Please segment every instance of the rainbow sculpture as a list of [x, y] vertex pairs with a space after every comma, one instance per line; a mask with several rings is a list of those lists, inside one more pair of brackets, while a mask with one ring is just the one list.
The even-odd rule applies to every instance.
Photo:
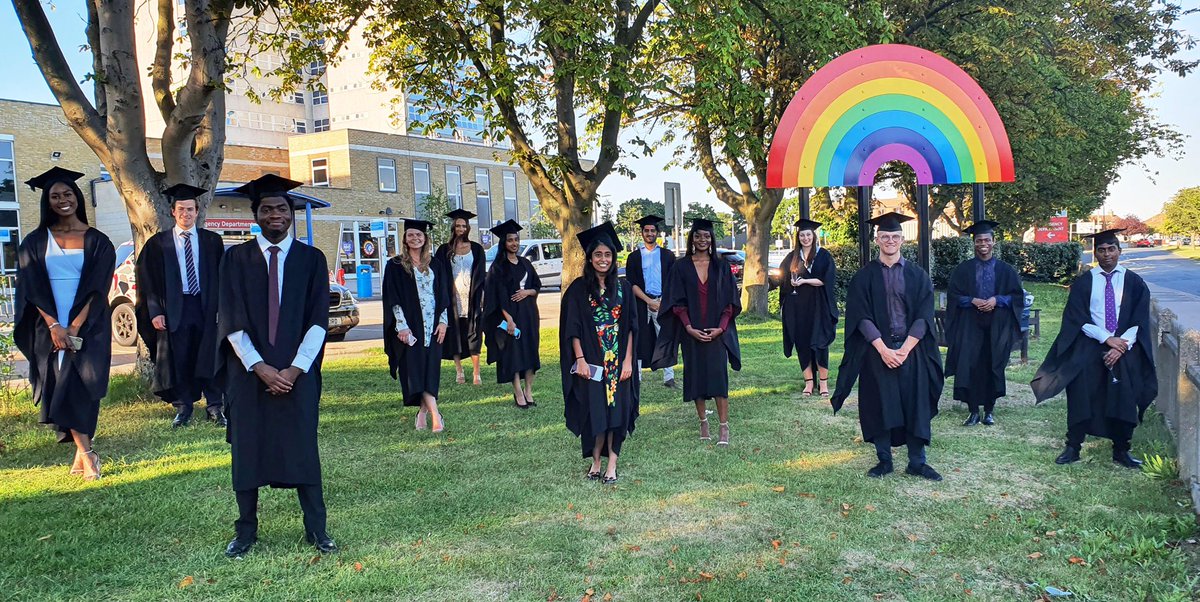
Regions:
[[918, 184], [951, 184], [1014, 181], [1012, 153], [1006, 130], [990, 99], [971, 76], [953, 63], [934, 52], [906, 45], [887, 44], [870, 46], [844, 54], [817, 71], [794, 96], [779, 123], [769, 152], [767, 180], [768, 188], [794, 188], [873, 185], [879, 166], [891, 161], [903, 161], [915, 170]]

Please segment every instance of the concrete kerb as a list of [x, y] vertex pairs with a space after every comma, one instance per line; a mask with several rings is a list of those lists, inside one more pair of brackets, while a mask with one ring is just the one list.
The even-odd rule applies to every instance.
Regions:
[[1158, 345], [1155, 356], [1159, 386], [1156, 408], [1163, 414], [1176, 441], [1180, 478], [1187, 482], [1195, 509], [1200, 512], [1200, 297], [1149, 283], [1152, 296], [1151, 318]]

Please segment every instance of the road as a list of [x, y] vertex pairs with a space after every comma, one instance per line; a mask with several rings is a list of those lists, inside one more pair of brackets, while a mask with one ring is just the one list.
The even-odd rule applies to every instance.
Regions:
[[1121, 263], [1141, 276], [1151, 284], [1200, 297], [1200, 261], [1179, 257], [1162, 248], [1129, 248], [1122, 251]]

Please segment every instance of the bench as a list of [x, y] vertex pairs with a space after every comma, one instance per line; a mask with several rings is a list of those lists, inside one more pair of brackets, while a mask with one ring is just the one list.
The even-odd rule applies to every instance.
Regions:
[[[1022, 336], [1019, 343], [1021, 363], [1024, 364], [1028, 362], [1028, 351], [1030, 339], [1040, 339], [1040, 308], [1030, 308], [1029, 312], [1028, 325], [1022, 328]], [[941, 347], [947, 347], [945, 322], [946, 318], [946, 309], [935, 310], [935, 319], [934, 328], [937, 344]]]

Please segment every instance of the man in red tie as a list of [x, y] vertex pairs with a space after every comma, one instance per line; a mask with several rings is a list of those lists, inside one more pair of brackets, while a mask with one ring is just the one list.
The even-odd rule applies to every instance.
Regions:
[[1157, 380], [1152, 351], [1152, 334], [1149, 323], [1150, 293], [1143, 279], [1119, 264], [1121, 249], [1117, 235], [1124, 229], [1111, 229], [1092, 235], [1094, 254], [1099, 265], [1077, 277], [1072, 283], [1058, 336], [1031, 384], [1038, 403], [1066, 390], [1068, 405], [1068, 427], [1066, 447], [1056, 460], [1057, 464], [1070, 464], [1080, 460], [1080, 449], [1087, 435], [1109, 438], [1113, 443], [1112, 460], [1120, 466], [1137, 469], [1142, 463], [1129, 453], [1131, 437], [1145, 410], [1157, 395]]
[[317, 440], [318, 411], [321, 388], [320, 370], [328, 318], [328, 287], [326, 261], [322, 252], [291, 237], [294, 206], [288, 191], [301, 183], [268, 174], [237, 189], [251, 199], [251, 210], [262, 231], [254, 239], [230, 249], [221, 264], [218, 328], [226, 370], [226, 413], [229, 421], [228, 440], [231, 445], [233, 486], [239, 509], [235, 539], [228, 544], [225, 555], [235, 557], [245, 554], [257, 540], [257, 507], [259, 487], [296, 488], [303, 514], [307, 540], [324, 554], [338, 550], [326, 531], [326, 511], [323, 499]]

